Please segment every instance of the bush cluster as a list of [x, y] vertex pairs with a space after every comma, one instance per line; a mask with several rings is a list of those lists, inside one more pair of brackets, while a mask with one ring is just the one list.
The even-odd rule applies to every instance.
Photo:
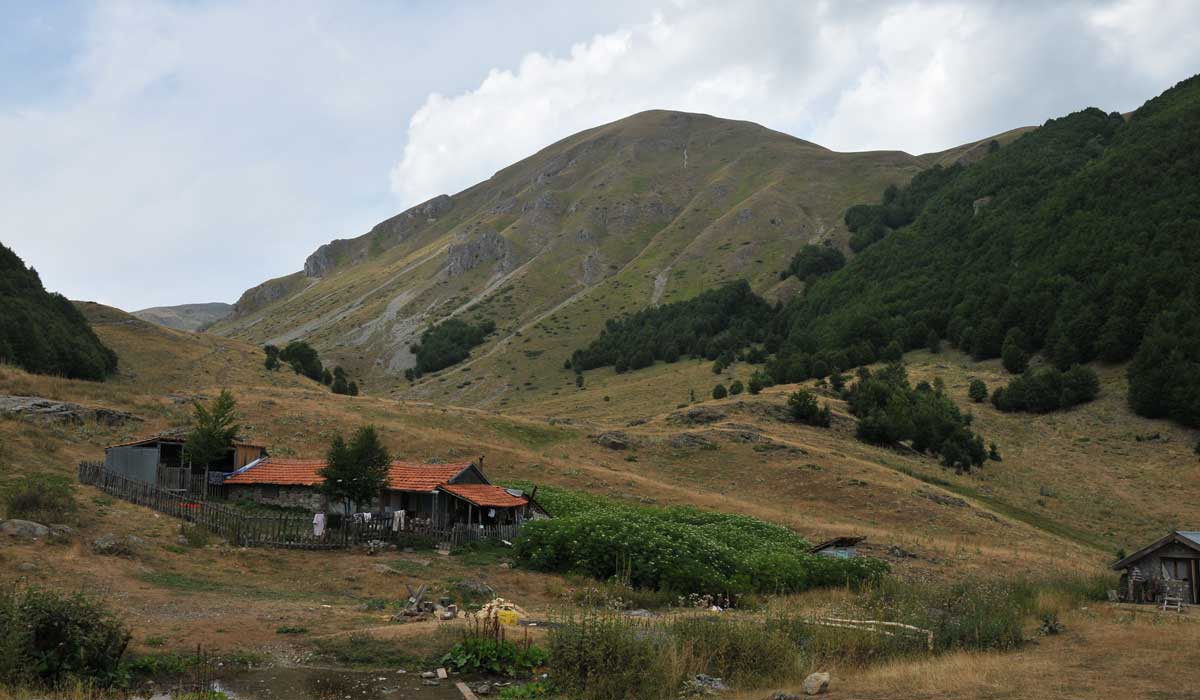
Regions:
[[1099, 381], [1095, 372], [1089, 368], [1077, 365], [1064, 372], [1052, 367], [1044, 367], [1031, 370], [1013, 380], [1005, 387], [996, 389], [992, 395], [992, 404], [1001, 411], [1014, 412], [1046, 413], [1065, 409], [1094, 400], [1099, 392]]
[[750, 592], [794, 592], [822, 586], [858, 585], [875, 579], [888, 569], [883, 561], [868, 558], [836, 559], [808, 553], [809, 543], [789, 529], [746, 516], [718, 513], [687, 507], [659, 507], [626, 505], [595, 498], [572, 496], [556, 499], [554, 490], [542, 490], [538, 497], [556, 517], [527, 523], [516, 543], [516, 557], [523, 565], [537, 570], [581, 574], [602, 580], [617, 578], [635, 587], [682, 593], [721, 594], [732, 598]]
[[469, 357], [471, 349], [483, 343], [486, 337], [495, 331], [495, 323], [491, 320], [483, 320], [474, 325], [457, 318], [450, 318], [432, 326], [423, 333], [417, 344], [412, 345], [410, 349], [416, 357], [416, 365], [405, 372], [406, 378], [411, 381], [429, 372], [434, 372], [458, 363]]
[[121, 660], [131, 636], [123, 623], [101, 605], [82, 595], [69, 596], [35, 587], [0, 593], [0, 685], [40, 685], [52, 687], [74, 682], [103, 686], [109, 686], [122, 680]]
[[922, 383], [915, 388], [910, 386], [904, 365], [893, 362], [874, 374], [863, 367], [859, 380], [847, 391], [847, 400], [854, 415], [858, 418], [857, 436], [864, 441], [880, 444], [907, 442], [917, 451], [940, 455], [945, 466], [959, 470], [968, 470], [982, 465], [987, 456], [983, 438], [971, 429], [971, 416], [962, 413], [940, 387]]
[[57, 476], [40, 474], [26, 476], [12, 481], [5, 485], [3, 492], [4, 510], [8, 518], [29, 520], [49, 524], [73, 522], [77, 509], [73, 491], [73, 481]]

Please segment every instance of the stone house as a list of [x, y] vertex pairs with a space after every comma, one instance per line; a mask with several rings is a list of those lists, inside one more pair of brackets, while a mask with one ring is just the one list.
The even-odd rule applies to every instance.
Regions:
[[[440, 527], [464, 524], [489, 526], [519, 524], [528, 519], [548, 516], [532, 495], [491, 484], [477, 462], [462, 462], [446, 464], [422, 464], [395, 460], [389, 466], [385, 488], [371, 505], [371, 512], [388, 517], [397, 512], [403, 512], [406, 525]], [[284, 459], [269, 457], [247, 465], [227, 476], [223, 483], [226, 498], [286, 507], [302, 508], [314, 512], [341, 511], [341, 504], [330, 504], [318, 487], [324, 481], [319, 472], [326, 466], [325, 460]]]

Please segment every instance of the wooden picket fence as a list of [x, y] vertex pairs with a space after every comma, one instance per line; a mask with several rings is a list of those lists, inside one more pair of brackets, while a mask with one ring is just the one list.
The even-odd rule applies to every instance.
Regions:
[[150, 483], [131, 479], [107, 470], [101, 462], [84, 462], [78, 464], [78, 481], [83, 484], [94, 486], [112, 496], [201, 526], [239, 546], [302, 549], [336, 549], [374, 542], [407, 546], [433, 545], [454, 548], [474, 540], [502, 540], [511, 542], [518, 535], [520, 524], [478, 527], [458, 524], [448, 528], [408, 525], [405, 529], [395, 530], [390, 516], [378, 515], [367, 521], [330, 513], [321, 535], [314, 534], [313, 514], [283, 513], [276, 515], [252, 515], [230, 506], [164, 489]]

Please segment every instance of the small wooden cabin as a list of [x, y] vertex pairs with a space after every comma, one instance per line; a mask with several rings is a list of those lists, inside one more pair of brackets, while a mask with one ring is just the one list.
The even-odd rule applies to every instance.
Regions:
[[1123, 572], [1119, 589], [1120, 600], [1127, 602], [1161, 602], [1165, 595], [1175, 594], [1186, 604], [1200, 604], [1200, 531], [1173, 531], [1164, 537], [1114, 563], [1112, 569]]
[[105, 467], [108, 471], [125, 476], [130, 479], [155, 484], [163, 488], [205, 495], [210, 481], [209, 472], [223, 473], [233, 471], [267, 455], [265, 447], [238, 441], [230, 448], [224, 459], [208, 468], [190, 463], [184, 453], [186, 437], [174, 434], [162, 434], [138, 440], [105, 447]]
[[[520, 524], [530, 518], [547, 517], [546, 511], [528, 494], [491, 484], [476, 461], [445, 464], [428, 464], [394, 461], [389, 467], [385, 488], [369, 507], [374, 513], [389, 517], [401, 511], [406, 526], [439, 528], [466, 524], [484, 526]], [[282, 459], [269, 457], [250, 464], [226, 477], [223, 483], [226, 498], [233, 500], [241, 499], [274, 505], [303, 508], [314, 512], [341, 510], [341, 504], [330, 504], [317, 487], [324, 481], [319, 472], [327, 465], [324, 460]]]

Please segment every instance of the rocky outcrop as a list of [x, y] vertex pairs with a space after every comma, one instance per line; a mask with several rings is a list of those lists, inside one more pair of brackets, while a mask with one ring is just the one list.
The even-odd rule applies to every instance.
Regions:
[[609, 449], [616, 450], [623, 450], [628, 449], [633, 446], [633, 440], [626, 433], [619, 431], [610, 431], [601, 434], [595, 438], [595, 442], [600, 445]]
[[111, 427], [123, 425], [132, 422], [143, 422], [143, 418], [130, 413], [102, 407], [88, 407], [78, 404], [53, 400], [39, 397], [0, 395], [0, 414], [24, 418], [45, 424], [60, 423], [80, 425], [92, 422]]
[[667, 419], [668, 423], [679, 425], [693, 425], [714, 423], [723, 420], [727, 417], [725, 413], [718, 409], [710, 407], [699, 406], [686, 409], [682, 411], [677, 411], [669, 415]]
[[352, 239], [336, 239], [317, 248], [304, 262], [304, 276], [311, 278], [325, 277], [338, 266], [347, 262], [359, 263], [373, 253], [386, 250], [406, 240], [415, 232], [450, 210], [454, 201], [447, 195], [439, 195], [378, 224], [365, 235]]
[[811, 696], [826, 693], [828, 690], [830, 682], [830, 674], [826, 672], [816, 672], [809, 675], [803, 683], [803, 690], [805, 695]]
[[301, 273], [294, 274], [269, 280], [244, 292], [234, 305], [230, 318], [236, 319], [261, 309], [290, 294], [301, 286], [305, 276]]
[[50, 529], [44, 525], [32, 521], [17, 519], [0, 521], [0, 533], [12, 537], [23, 539], [42, 539], [46, 537], [50, 534]]
[[446, 273], [451, 278], [458, 277], [480, 266], [493, 262], [497, 262], [501, 271], [509, 271], [515, 268], [515, 252], [510, 242], [494, 230], [488, 230], [476, 237], [463, 243], [451, 245], [447, 253], [447, 262]]

